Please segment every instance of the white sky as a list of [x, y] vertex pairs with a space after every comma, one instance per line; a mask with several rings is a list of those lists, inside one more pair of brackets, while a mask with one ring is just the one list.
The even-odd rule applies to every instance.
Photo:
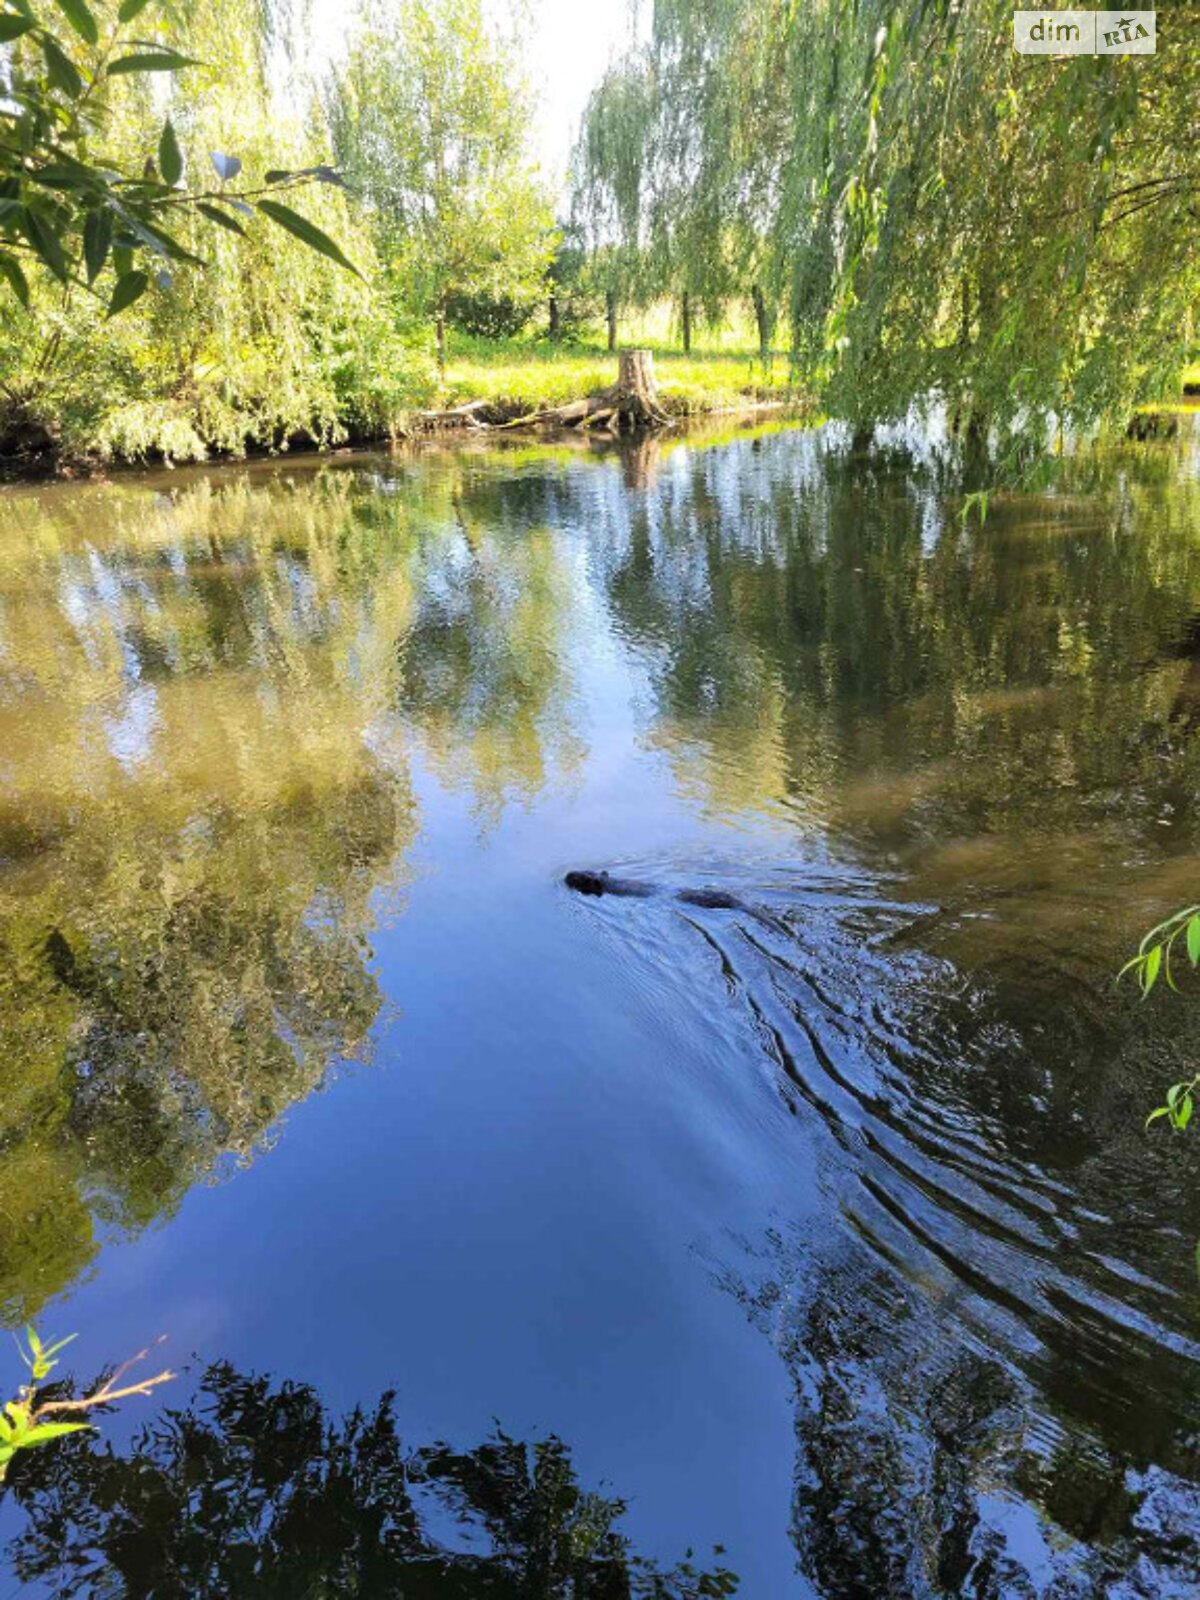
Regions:
[[584, 0], [532, 0], [535, 21], [531, 40], [530, 79], [539, 97], [535, 150], [547, 174], [561, 179], [588, 96], [615, 55], [624, 49], [631, 40], [631, 25], [624, 0], [604, 0], [596, 7]]
[[[604, 0], [597, 6], [585, 0], [524, 0], [532, 17], [527, 74], [538, 99], [536, 122], [531, 135], [531, 148], [547, 176], [558, 183], [563, 179], [568, 158], [587, 98], [614, 55], [620, 53], [632, 37], [626, 0]], [[315, 63], [333, 59], [347, 31], [347, 18], [357, 10], [353, 0], [311, 0]]]

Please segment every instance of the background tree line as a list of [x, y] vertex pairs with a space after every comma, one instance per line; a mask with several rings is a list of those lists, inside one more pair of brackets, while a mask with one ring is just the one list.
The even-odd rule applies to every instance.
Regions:
[[0, 106], [0, 406], [0, 439], [7, 454], [56, 447], [128, 456], [200, 457], [208, 450], [381, 435], [433, 388], [431, 327], [442, 355], [447, 312], [484, 317], [540, 288], [554, 248], [553, 213], [525, 148], [531, 102], [518, 70], [518, 39], [485, 24], [482, 0], [395, 0], [361, 18], [336, 67], [320, 79], [306, 69], [307, 14], [283, 1], [195, 0], [182, 8], [132, 0], [7, 0], [0, 12], [0, 71], [9, 96]]
[[818, 0], [803, 6], [754, 0], [654, 0], [649, 38], [609, 71], [588, 106], [577, 162], [576, 210], [594, 255], [608, 258], [614, 292], [637, 296], [675, 294], [685, 329], [695, 304], [717, 317], [734, 293], [753, 298], [764, 352], [780, 315], [790, 319], [792, 360], [832, 413], [862, 424], [899, 417], [930, 395], [945, 401], [951, 426], [1019, 461], [1045, 447], [1048, 423], [1126, 422], [1133, 406], [1178, 392], [1180, 371], [1195, 355], [1200, 169], [1196, 162], [1200, 10], [1187, 1], [1160, 10], [1157, 55], [1057, 58], [1018, 56], [1012, 44], [1012, 7], [997, 0]]
[[0, 420], [6, 453], [49, 446], [139, 457], [382, 435], [435, 390], [449, 323], [495, 338], [537, 325], [555, 338], [588, 321], [612, 348], [625, 310], [671, 298], [685, 351], [698, 327], [750, 312], [764, 360], [785, 334], [795, 375], [829, 411], [865, 427], [933, 397], [945, 404], [952, 431], [1019, 464], [1044, 450], [1051, 426], [1127, 420], [1132, 406], [1171, 394], [1195, 348], [1199, 8], [1190, 0], [1163, 10], [1156, 56], [1031, 58], [1013, 52], [1010, 9], [998, 0], [816, 0], [808, 6], [747, 0], [655, 0], [643, 40], [610, 68], [588, 103], [561, 212], [529, 154], [533, 106], [518, 15], [474, 0], [388, 0], [359, 14], [328, 71], [308, 69], [308, 13], [286, 0], [200, 0], [168, 8], [152, 0], [7, 0], [0, 7], [0, 289]]

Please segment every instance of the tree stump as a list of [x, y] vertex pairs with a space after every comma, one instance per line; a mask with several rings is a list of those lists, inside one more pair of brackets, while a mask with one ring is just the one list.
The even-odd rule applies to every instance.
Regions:
[[619, 352], [618, 382], [607, 398], [614, 409], [621, 428], [628, 429], [650, 426], [663, 426], [669, 419], [660, 404], [652, 351], [641, 348], [626, 348]]
[[[651, 351], [641, 348], [627, 348], [619, 352], [618, 381], [613, 387], [562, 405], [540, 409], [492, 424], [503, 429], [548, 425], [621, 435], [669, 426], [671, 419], [661, 404]], [[427, 412], [419, 414], [419, 421], [435, 426], [463, 420], [469, 426], [481, 420], [480, 413], [496, 410], [493, 402], [477, 401], [451, 412]]]

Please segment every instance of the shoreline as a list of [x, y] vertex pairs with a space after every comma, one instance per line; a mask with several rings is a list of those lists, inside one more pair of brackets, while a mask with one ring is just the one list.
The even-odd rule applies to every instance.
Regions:
[[[202, 458], [173, 459], [155, 452], [141, 457], [114, 455], [107, 458], [49, 448], [29, 454], [0, 455], [0, 492], [41, 484], [106, 481], [131, 475], [233, 468], [291, 460], [328, 461], [354, 454], [390, 454], [403, 449], [436, 446], [503, 448], [510, 442], [634, 449], [654, 440], [665, 442], [718, 419], [745, 418], [749, 424], [777, 417], [801, 427], [832, 420], [798, 392], [761, 398], [748, 394], [739, 400], [724, 392], [713, 395], [714, 404], [669, 389], [660, 391], [666, 422], [619, 433], [604, 427], [568, 426], [529, 406], [529, 402], [509, 397], [482, 397], [447, 410], [406, 413], [394, 428], [375, 432], [348, 428], [344, 437], [324, 445], [307, 434], [295, 434], [279, 445], [248, 444], [242, 452], [213, 449]], [[1200, 384], [1190, 381], [1178, 400], [1138, 408], [1128, 427], [1126, 440], [1149, 443], [1174, 434], [1173, 422], [1200, 412]]]
[[323, 444], [306, 435], [295, 435], [280, 445], [249, 444], [241, 453], [213, 450], [201, 459], [173, 460], [156, 452], [143, 457], [80, 455], [50, 448], [30, 455], [0, 455], [0, 490], [42, 483], [103, 481], [107, 477], [136, 473], [221, 468], [303, 457], [329, 459], [352, 453], [390, 452], [402, 448], [445, 442], [503, 445], [504, 441], [538, 439], [547, 443], [640, 444], [649, 439], [676, 436], [681, 428], [713, 418], [744, 416], [748, 418], [791, 412], [798, 424], [814, 420], [817, 413], [799, 397], [755, 399], [748, 396], [743, 404], [730, 404], [723, 394], [721, 404], [672, 406], [676, 398], [669, 391], [662, 396], [669, 416], [666, 424], [622, 434], [565, 427], [534, 415], [526, 416], [527, 404], [514, 400], [484, 398], [446, 412], [409, 413], [397, 428], [375, 432], [350, 431], [335, 443]]

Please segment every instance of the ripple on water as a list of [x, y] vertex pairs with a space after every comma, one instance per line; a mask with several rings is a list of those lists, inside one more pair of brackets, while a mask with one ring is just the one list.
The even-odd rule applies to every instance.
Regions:
[[[754, 863], [625, 865], [619, 871], [666, 884], [720, 884], [741, 906], [712, 910], [663, 899], [593, 903], [611, 938], [632, 940], [641, 955], [707, 988], [706, 1018], [753, 1041], [775, 1090], [819, 1131], [818, 1164], [827, 1228], [779, 1228], [748, 1265], [721, 1275], [778, 1345], [796, 1377], [800, 1450], [795, 1508], [797, 1540], [808, 1572], [828, 1594], [1135, 1595], [1194, 1593], [1200, 1570], [1187, 1527], [1200, 1431], [1195, 1303], [1185, 1274], [1191, 1247], [1171, 1230], [1146, 1176], [1147, 1147], [1127, 1139], [1120, 1093], [1096, 1089], [1089, 1119], [1055, 1087], [1088, 1076], [1107, 1083], [1130, 1044], [1107, 994], [1041, 953], [1007, 949], [967, 975], [937, 947], [951, 914], [890, 896], [888, 883], [830, 862], [767, 872]], [[1109, 1213], [1118, 1194], [1139, 1225], [1116, 1228]]]

